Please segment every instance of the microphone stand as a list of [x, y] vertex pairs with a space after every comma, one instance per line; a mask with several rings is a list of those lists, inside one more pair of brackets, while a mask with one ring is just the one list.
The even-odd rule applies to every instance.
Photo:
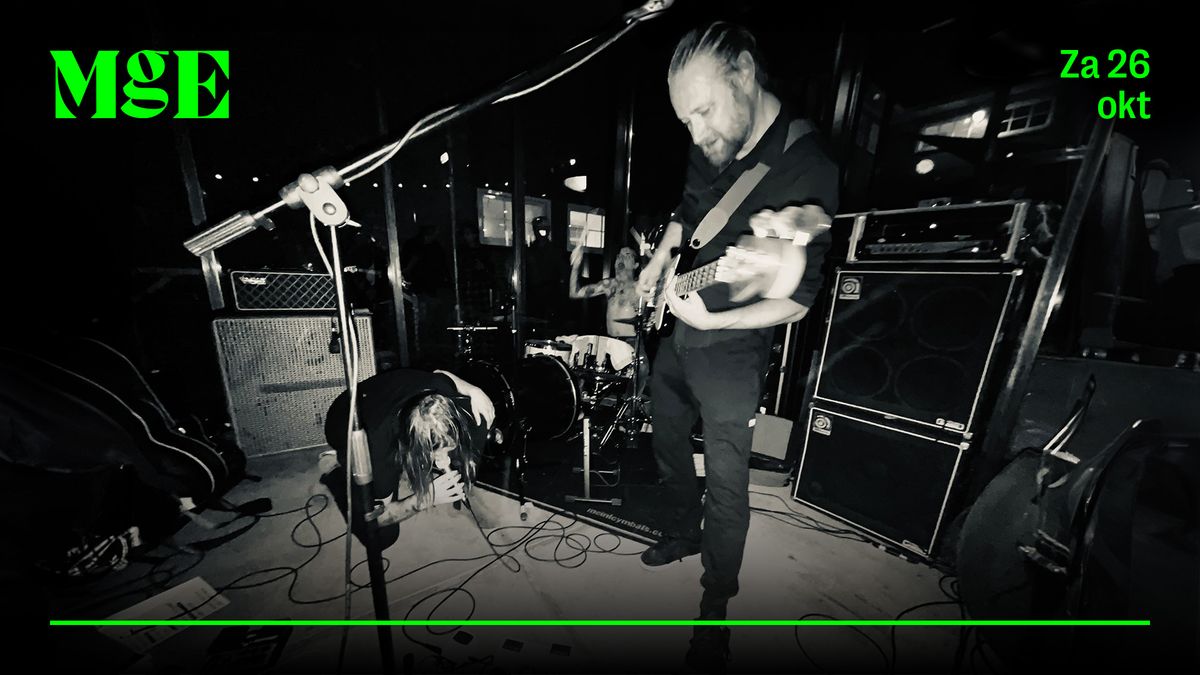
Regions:
[[[498, 87], [468, 102], [432, 113], [421, 120], [400, 140], [387, 145], [338, 170], [331, 167], [325, 167], [318, 172], [332, 172], [340, 178], [336, 187], [340, 187], [343, 180], [354, 180], [392, 157], [405, 143], [442, 128], [483, 107], [522, 96], [542, 86], [594, 56], [622, 38], [641, 22], [655, 17], [671, 6], [675, 0], [648, 0], [645, 4], [622, 15], [620, 27], [580, 43], [543, 65], [510, 79]], [[185, 241], [184, 246], [193, 254], [201, 257], [249, 233], [257, 228], [274, 229], [274, 224], [268, 215], [287, 205], [299, 209], [299, 204], [281, 192], [282, 199], [257, 212], [241, 211]], [[577, 56], [576, 51], [588, 45], [592, 45], [584, 56]], [[563, 66], [567, 61], [575, 61], [570, 66]]]
[[[288, 202], [298, 201], [329, 228], [331, 257], [330, 272], [334, 284], [344, 373], [347, 393], [355, 394], [357, 387], [358, 340], [354, 338], [353, 318], [346, 298], [344, 271], [342, 267], [337, 234], [338, 228], [346, 225], [359, 226], [349, 216], [348, 208], [334, 190], [343, 185], [341, 177], [330, 171], [322, 170], [315, 175], [305, 174], [280, 192]], [[346, 516], [353, 532], [353, 523], [359, 522], [363, 525], [360, 538], [365, 548], [375, 616], [378, 621], [388, 621], [390, 616], [377, 524], [366, 517], [373, 509], [374, 498], [372, 465], [366, 433], [360, 424], [355, 401], [351, 400], [349, 405], [347, 461], [347, 483], [353, 482], [352, 492], [346, 491], [351, 503]], [[390, 675], [395, 672], [395, 659], [390, 625], [377, 627], [383, 673]], [[346, 602], [347, 619], [350, 611], [350, 595], [347, 591]], [[343, 632], [343, 651], [347, 635]], [[346, 552], [349, 558], [349, 539]]]
[[[274, 224], [268, 215], [286, 205], [296, 209], [307, 207], [314, 217], [330, 228], [333, 259], [330, 272], [337, 292], [338, 319], [342, 340], [354, 330], [345, 297], [344, 281], [336, 235], [337, 228], [348, 224], [356, 226], [335, 190], [388, 161], [407, 142], [437, 130], [483, 107], [522, 96], [545, 85], [577, 67], [623, 37], [642, 21], [655, 17], [669, 7], [675, 0], [648, 0], [645, 4], [624, 14], [618, 27], [579, 44], [538, 68], [513, 78], [491, 91], [463, 104], [438, 111], [423, 118], [401, 139], [375, 151], [340, 170], [327, 166], [311, 174], [304, 174], [280, 191], [280, 200], [257, 212], [241, 211], [185, 241], [184, 246], [193, 254], [207, 261], [215, 250], [259, 228], [274, 229]], [[371, 464], [365, 431], [360, 427], [353, 399], [348, 424], [347, 472], [354, 477], [354, 507], [347, 519], [360, 519], [366, 525], [362, 539], [365, 544], [376, 619], [388, 621], [388, 605], [377, 528], [365, 518], [373, 501]], [[356, 341], [346, 340], [342, 352], [348, 392], [356, 390], [354, 359], [357, 351]], [[384, 672], [393, 674], [395, 667], [390, 627], [380, 626], [379, 637]]]

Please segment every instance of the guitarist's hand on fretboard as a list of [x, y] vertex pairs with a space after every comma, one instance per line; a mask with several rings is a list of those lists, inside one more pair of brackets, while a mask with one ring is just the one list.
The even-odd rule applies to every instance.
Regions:
[[727, 251], [728, 265], [718, 272], [718, 278], [730, 284], [732, 301], [741, 302], [753, 297], [782, 298], [791, 294], [799, 283], [807, 265], [806, 247], [811, 241], [831, 227], [832, 219], [819, 205], [788, 206], [778, 211], [764, 210], [751, 216], [748, 223], [756, 236], [739, 238], [738, 246]]
[[691, 293], [681, 297], [673, 287], [665, 290], [664, 297], [672, 313], [680, 320], [698, 330], [711, 330], [721, 327], [718, 316], [710, 312], [698, 293]]

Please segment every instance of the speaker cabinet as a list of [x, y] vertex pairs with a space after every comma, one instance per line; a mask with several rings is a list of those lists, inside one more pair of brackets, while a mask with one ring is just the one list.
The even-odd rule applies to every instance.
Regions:
[[817, 405], [836, 403], [867, 413], [904, 420], [918, 425], [964, 433], [971, 430], [976, 419], [981, 392], [1012, 297], [1017, 270], [993, 271], [873, 270], [853, 269], [838, 270], [815, 394]]
[[966, 443], [957, 443], [858, 417], [815, 407], [810, 412], [794, 495], [796, 500], [845, 521], [872, 536], [928, 557], [944, 524], [947, 501], [959, 475]]
[[[213, 320], [213, 331], [229, 411], [237, 441], [248, 457], [325, 444], [324, 421], [329, 406], [345, 387], [342, 355], [329, 349], [337, 319], [327, 316], [263, 316], [224, 318]], [[359, 343], [359, 381], [376, 374], [370, 315], [363, 311], [354, 317]]]

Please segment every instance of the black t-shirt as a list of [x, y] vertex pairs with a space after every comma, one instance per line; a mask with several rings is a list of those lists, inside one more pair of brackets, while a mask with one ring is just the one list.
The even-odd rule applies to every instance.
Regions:
[[[465, 412], [471, 415], [471, 442], [481, 449], [486, 432], [484, 427], [476, 423], [468, 397], [459, 393], [452, 380], [443, 374], [410, 369], [399, 369], [379, 373], [358, 384], [359, 401], [357, 408], [360, 424], [367, 434], [373, 470], [373, 491], [376, 498], [381, 499], [395, 493], [403, 470], [396, 462], [397, 443], [401, 437], [401, 425], [397, 414], [412, 397], [425, 393], [438, 393], [450, 397]], [[344, 391], [335, 399], [326, 416], [325, 433], [328, 444], [337, 451], [340, 460], [345, 466], [346, 430], [348, 415], [348, 392]]]
[[[718, 258], [741, 236], [752, 233], [749, 223], [750, 216], [763, 209], [779, 210], [787, 206], [811, 204], [820, 205], [831, 217], [838, 208], [838, 170], [819, 134], [815, 131], [802, 135], [784, 152], [789, 125], [793, 119], [785, 106], [753, 149], [743, 159], [736, 159], [719, 173], [696, 145], [691, 148], [683, 196], [674, 216], [683, 226], [682, 246], [686, 247], [699, 223], [744, 172], [762, 162], [772, 168], [731, 215], [725, 227], [697, 253], [693, 269]], [[805, 273], [791, 299], [807, 308], [812, 305], [823, 284], [822, 264], [831, 240], [828, 231], [812, 241], [806, 248], [807, 263]], [[756, 337], [766, 340], [771, 329], [698, 331], [680, 321], [676, 329], [677, 339], [689, 346], [701, 346], [730, 339]], [[728, 285], [719, 285], [699, 291], [710, 311], [720, 311], [741, 305], [730, 303]], [[756, 302], [752, 299], [742, 304]]]

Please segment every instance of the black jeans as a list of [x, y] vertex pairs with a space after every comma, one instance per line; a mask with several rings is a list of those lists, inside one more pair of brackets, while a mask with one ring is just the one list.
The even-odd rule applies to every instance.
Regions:
[[[701, 616], [724, 616], [728, 599], [736, 594], [750, 514], [748, 489], [753, 420], [759, 404], [769, 344], [760, 334], [750, 334], [701, 347], [687, 347], [687, 340], [669, 339], [658, 350], [651, 379], [653, 402], [653, 446], [660, 476], [667, 489], [671, 505], [667, 535], [700, 543], [703, 568]], [[689, 435], [698, 416], [703, 422], [706, 495], [702, 506]]]

